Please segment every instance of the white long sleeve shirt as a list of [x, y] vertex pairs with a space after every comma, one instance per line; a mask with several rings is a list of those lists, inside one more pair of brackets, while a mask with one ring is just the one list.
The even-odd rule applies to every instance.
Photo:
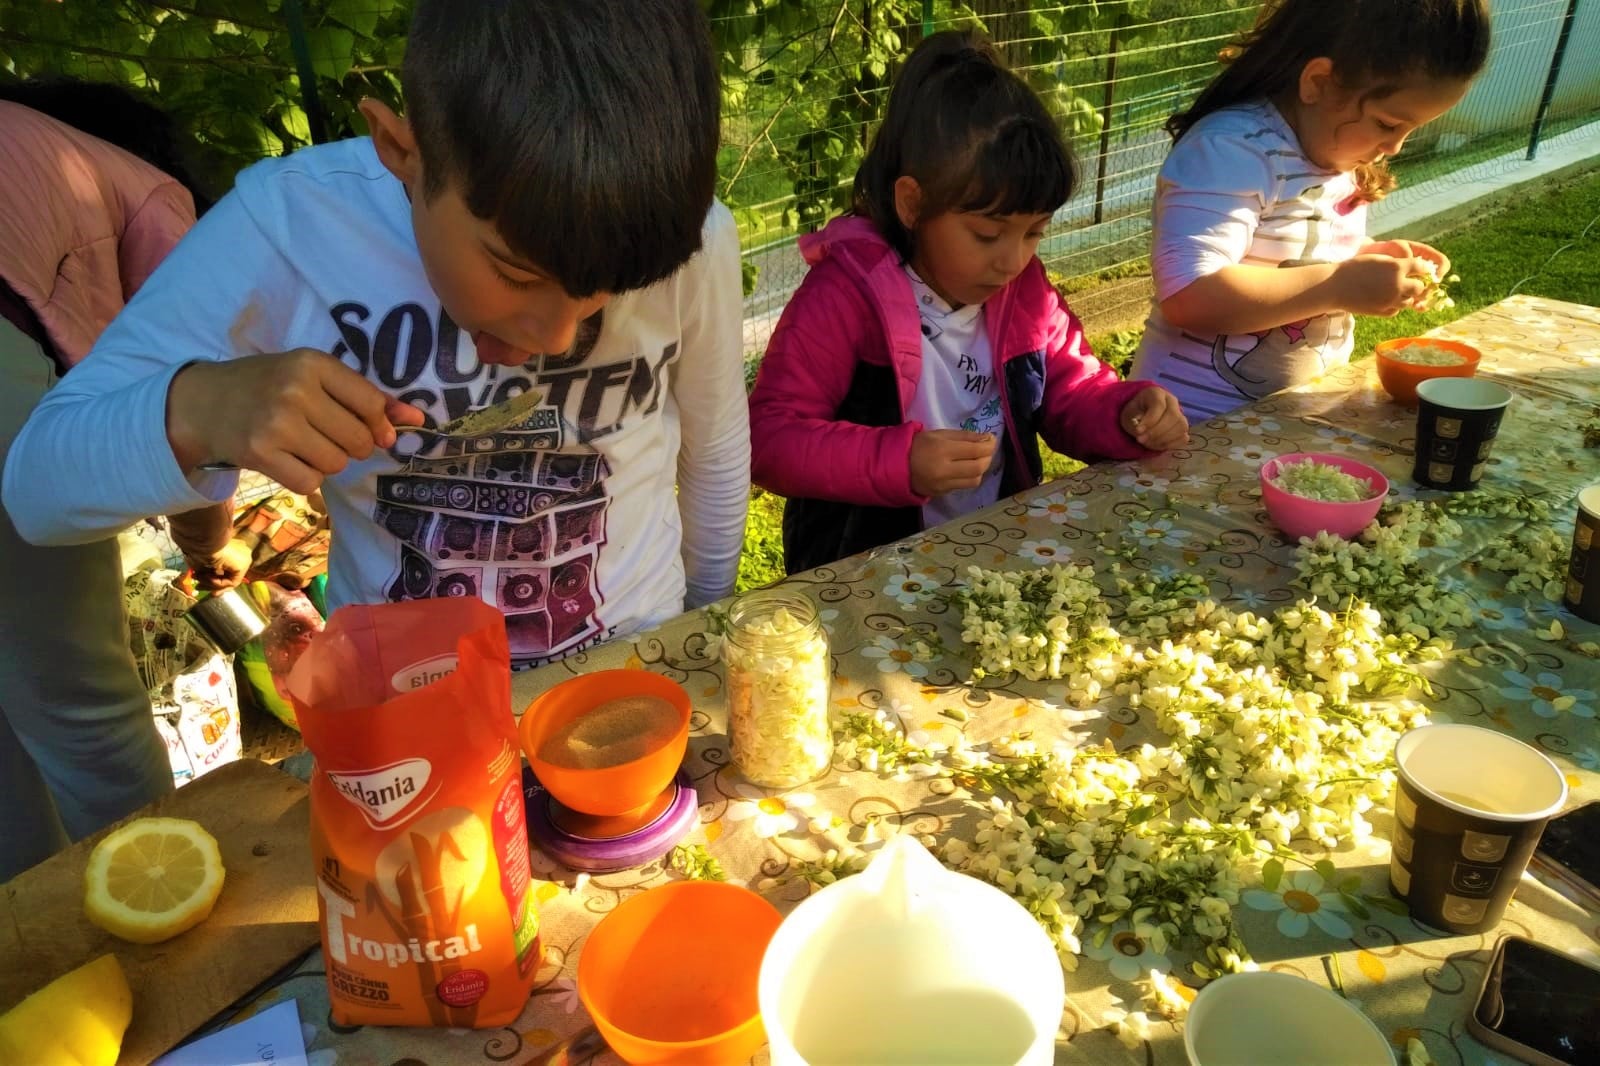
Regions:
[[1157, 178], [1152, 256], [1155, 299], [1130, 376], [1158, 382], [1177, 397], [1191, 423], [1203, 421], [1284, 388], [1310, 381], [1350, 359], [1354, 321], [1346, 311], [1321, 315], [1255, 333], [1202, 335], [1173, 326], [1162, 313], [1159, 304], [1201, 278], [1235, 264], [1274, 267], [1349, 259], [1365, 244], [1367, 206], [1357, 198], [1354, 174], [1322, 169], [1305, 156], [1294, 133], [1270, 101], [1225, 108], [1204, 117], [1173, 146]]
[[490, 436], [454, 442], [406, 432], [391, 450], [350, 466], [323, 484], [334, 532], [329, 562], [329, 607], [449, 595], [477, 595], [506, 614], [513, 664], [532, 665], [650, 625], [731, 592], [742, 542], [749, 487], [748, 419], [743, 379], [738, 235], [730, 212], [718, 202], [707, 216], [703, 249], [673, 276], [645, 290], [619, 295], [583, 327], [573, 351], [515, 368], [480, 364], [470, 338], [450, 321], [424, 277], [403, 186], [381, 165], [369, 140], [358, 138], [255, 164], [155, 272], [78, 367], [47, 395], [12, 446], [4, 475], [4, 501], [19, 532], [37, 544], [71, 544], [105, 538], [147, 515], [182, 512], [230, 498], [236, 474], [183, 474], [166, 437], [166, 401], [171, 378], [188, 363], [307, 348], [330, 352], [395, 397], [443, 421], [532, 386], [544, 390], [547, 401], [521, 424]]

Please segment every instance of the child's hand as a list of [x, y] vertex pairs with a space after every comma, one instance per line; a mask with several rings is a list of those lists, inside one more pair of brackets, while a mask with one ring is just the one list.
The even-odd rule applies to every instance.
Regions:
[[219, 591], [242, 584], [253, 561], [251, 547], [236, 538], [229, 541], [221, 550], [209, 555], [193, 555], [185, 552], [185, 560], [194, 577], [194, 582], [199, 588], [209, 591]]
[[989, 468], [997, 442], [995, 435], [961, 430], [923, 430], [914, 436], [910, 451], [911, 489], [920, 496], [930, 497], [941, 496], [953, 491], [974, 488], [980, 485]]
[[1337, 265], [1334, 276], [1339, 307], [1352, 313], [1386, 317], [1392, 316], [1408, 306], [1425, 292], [1429, 285], [1424, 259], [1419, 257], [1398, 258], [1380, 253], [1364, 252]]
[[1450, 271], [1450, 260], [1444, 253], [1421, 242], [1397, 239], [1370, 243], [1361, 249], [1361, 254], [1379, 254], [1401, 259], [1413, 258], [1425, 260], [1433, 264], [1436, 277], [1441, 278], [1447, 277]]
[[221, 461], [259, 471], [295, 493], [307, 494], [315, 490], [326, 476], [342, 471], [351, 459], [362, 460], [395, 442], [394, 424], [421, 425], [422, 411], [393, 399], [331, 355], [305, 348], [291, 352], [188, 365], [174, 377], [168, 396], [167, 434], [180, 467], [188, 472], [203, 463]]
[[1142, 446], [1153, 451], [1167, 451], [1188, 441], [1188, 423], [1176, 398], [1168, 391], [1159, 387], [1149, 387], [1139, 391], [1125, 404], [1120, 413], [1119, 420], [1121, 427]]

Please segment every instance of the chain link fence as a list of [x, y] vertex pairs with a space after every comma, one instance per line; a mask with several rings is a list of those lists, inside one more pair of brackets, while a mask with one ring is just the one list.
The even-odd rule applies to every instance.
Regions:
[[[744, 247], [747, 348], [759, 353], [804, 270], [793, 240], [841, 210], [898, 64], [923, 36], [940, 29], [980, 25], [1059, 115], [1082, 168], [1078, 188], [1048, 232], [1040, 253], [1094, 331], [1137, 323], [1148, 299], [1147, 254], [1154, 178], [1170, 142], [1160, 127], [1215, 74], [1217, 51], [1255, 19], [1257, 0], [1096, 0], [1055, 4], [1024, 0], [705, 0], [723, 74], [725, 114], [720, 193], [738, 217]], [[0, 0], [0, 79], [37, 75], [72, 75], [145, 87], [199, 134], [209, 153], [212, 176], [224, 187], [238, 168], [259, 157], [362, 132], [355, 105], [369, 95], [399, 106], [398, 74], [410, 4], [403, 0]], [[1458, 108], [1414, 137], [1394, 168], [1403, 182], [1444, 198], [1468, 173], [1513, 172], [1550, 145], [1600, 142], [1600, 0], [1494, 0], [1495, 42], [1488, 67]]]

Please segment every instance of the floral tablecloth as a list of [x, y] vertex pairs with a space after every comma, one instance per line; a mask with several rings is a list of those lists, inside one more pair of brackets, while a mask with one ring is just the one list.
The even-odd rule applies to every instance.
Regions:
[[[956, 615], [940, 595], [974, 566], [1013, 569], [1060, 560], [1103, 564], [1100, 531], [1139, 548], [1131, 564], [1150, 573], [1200, 572], [1219, 603], [1264, 612], [1296, 601], [1292, 546], [1269, 523], [1259, 501], [1258, 466], [1274, 454], [1334, 450], [1378, 466], [1403, 500], [1417, 497], [1410, 475], [1414, 415], [1387, 400], [1368, 360], [1194, 429], [1190, 447], [1150, 461], [1093, 467], [902, 543], [791, 579], [820, 607], [835, 658], [835, 712], [888, 709], [913, 742], [985, 744], [1025, 729], [1041, 744], [1136, 744], [1154, 735], [1146, 713], [1109, 694], [1088, 710], [1072, 709], [1063, 684], [1000, 677], [969, 684], [969, 665], [953, 653], [929, 655], [912, 637], [931, 634], [942, 648], [961, 649]], [[696, 611], [651, 632], [514, 679], [516, 707], [572, 674], [626, 665], [659, 671], [683, 683], [696, 701], [688, 767], [699, 793], [701, 824], [689, 841], [703, 844], [732, 880], [764, 892], [785, 911], [810, 891], [817, 872], [868, 853], [888, 833], [913, 833], [929, 842], [972, 837], [988, 798], [920, 774], [878, 774], [840, 757], [826, 777], [787, 794], [750, 787], [729, 764], [722, 673], [704, 614]], [[1400, 1047], [1416, 1036], [1440, 1064], [1494, 1061], [1465, 1031], [1465, 1019], [1498, 934], [1516, 932], [1599, 961], [1600, 917], [1528, 878], [1495, 933], [1444, 936], [1382, 906], [1352, 907], [1349, 900], [1387, 901], [1388, 819], [1379, 811], [1373, 839], [1332, 853], [1343, 894], [1312, 869], [1287, 873], [1271, 888], [1247, 880], [1234, 919], [1258, 964], [1342, 987]], [[1430, 667], [1432, 719], [1490, 725], [1541, 747], [1567, 773], [1573, 806], [1600, 797], [1600, 662], [1592, 657], [1600, 631], [1534, 593], [1508, 595], [1502, 575], [1476, 571], [1470, 562], [1519, 524], [1506, 519], [1472, 522], [1462, 539], [1430, 548], [1425, 564], [1474, 601], [1475, 625], [1456, 634], [1457, 655]], [[1547, 499], [1554, 525], [1570, 537], [1577, 491], [1600, 480], [1600, 453], [1582, 448], [1579, 426], [1600, 402], [1600, 309], [1516, 296], [1437, 332], [1482, 348], [1482, 373], [1515, 392], [1483, 487]], [[532, 999], [515, 1026], [481, 1032], [338, 1028], [330, 1024], [320, 954], [314, 954], [254, 1006], [298, 998], [313, 1064], [519, 1062], [588, 1025], [573, 982], [587, 931], [629, 893], [680, 875], [657, 864], [624, 873], [578, 878], [534, 853], [546, 956]], [[1179, 1026], [1158, 1019], [1145, 1046], [1129, 1051], [1104, 1027], [1107, 1011], [1139, 1009], [1151, 969], [1182, 973], [1189, 957], [1175, 947], [1162, 952], [1121, 926], [1068, 974], [1057, 1061], [1181, 1063], [1184, 1057]]]

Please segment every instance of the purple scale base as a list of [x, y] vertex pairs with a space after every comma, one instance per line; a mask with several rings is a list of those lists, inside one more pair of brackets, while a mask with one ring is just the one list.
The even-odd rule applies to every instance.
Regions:
[[530, 767], [524, 766], [522, 779], [529, 836], [532, 844], [551, 858], [574, 870], [591, 873], [603, 873], [635, 868], [659, 859], [686, 837], [699, 822], [698, 796], [686, 771], [680, 769], [669, 788], [670, 798], [658, 802], [661, 812], [641, 828], [612, 837], [586, 836], [558, 824], [566, 811], [548, 792], [534, 775]]

